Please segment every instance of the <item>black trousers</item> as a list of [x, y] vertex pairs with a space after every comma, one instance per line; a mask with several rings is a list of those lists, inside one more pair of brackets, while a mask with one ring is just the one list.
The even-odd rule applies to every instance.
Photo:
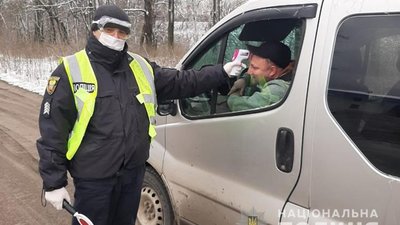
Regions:
[[[75, 192], [74, 196], [75, 200], [74, 205], [75, 209], [80, 213], [86, 216], [96, 225], [135, 225], [136, 217], [140, 200], [141, 189], [144, 177], [145, 169], [145, 165], [131, 169], [122, 169], [115, 177], [104, 179], [88, 180], [84, 179], [74, 178]], [[74, 217], [72, 220], [72, 225], [80, 225]]]

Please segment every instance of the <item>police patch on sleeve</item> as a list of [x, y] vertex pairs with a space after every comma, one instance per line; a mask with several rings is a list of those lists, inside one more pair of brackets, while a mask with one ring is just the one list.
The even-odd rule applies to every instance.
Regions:
[[50, 76], [50, 78], [48, 80], [47, 87], [46, 89], [48, 94], [51, 95], [54, 93], [57, 86], [58, 82], [60, 78], [61, 77], [54, 76]]

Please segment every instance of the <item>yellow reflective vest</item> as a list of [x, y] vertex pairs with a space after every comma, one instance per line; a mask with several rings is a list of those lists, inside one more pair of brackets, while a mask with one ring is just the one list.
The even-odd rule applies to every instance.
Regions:
[[[71, 160], [77, 151], [84, 137], [88, 124], [94, 112], [98, 86], [97, 84], [97, 80], [85, 50], [81, 50], [75, 54], [61, 59], [64, 65], [74, 97], [76, 107], [78, 112], [77, 119], [69, 136], [66, 156], [68, 160]], [[144, 58], [136, 54], [129, 53], [134, 59], [129, 65], [133, 73], [139, 88], [139, 93], [136, 97], [141, 104], [144, 104], [149, 120], [149, 136], [153, 139], [156, 135], [155, 124], [156, 108], [156, 95], [154, 81], [154, 74], [151, 66]], [[95, 84], [88, 87], [87, 84]]]

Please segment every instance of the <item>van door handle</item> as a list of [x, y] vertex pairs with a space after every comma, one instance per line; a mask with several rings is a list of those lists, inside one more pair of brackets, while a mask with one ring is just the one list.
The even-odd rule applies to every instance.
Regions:
[[277, 135], [276, 144], [276, 164], [277, 168], [283, 172], [288, 173], [292, 171], [294, 158], [294, 137], [293, 132], [291, 129], [287, 128], [279, 128]]

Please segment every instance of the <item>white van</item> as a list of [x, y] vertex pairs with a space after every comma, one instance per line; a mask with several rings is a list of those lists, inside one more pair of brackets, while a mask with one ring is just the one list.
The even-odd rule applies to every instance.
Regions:
[[244, 48], [249, 44], [256, 45], [269, 40], [279, 40], [290, 47], [294, 64], [294, 75], [289, 89], [284, 98], [275, 104], [255, 109], [233, 112], [226, 107], [226, 96], [216, 89], [194, 97], [160, 104], [157, 131], [157, 140], [153, 141], [144, 184], [138, 218], [140, 224], [168, 225], [172, 224], [233, 225], [239, 224], [330, 225], [400, 224], [400, 4], [398, 0], [253, 0], [239, 7], [219, 22], [186, 54], [177, 67], [182, 69], [199, 68], [205, 65], [229, 62], [235, 49]]

